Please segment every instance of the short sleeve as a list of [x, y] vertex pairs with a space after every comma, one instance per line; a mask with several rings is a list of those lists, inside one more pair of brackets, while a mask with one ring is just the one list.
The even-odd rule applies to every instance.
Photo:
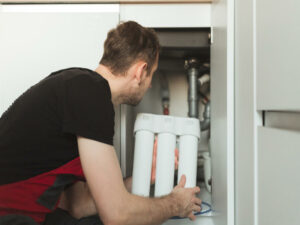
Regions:
[[106, 80], [97, 77], [97, 79], [85, 74], [83, 75], [77, 76], [65, 82], [63, 106], [63, 132], [69, 133], [91, 139], [111, 145], [113, 145], [114, 127], [114, 109], [111, 100], [111, 94], [109, 86]]

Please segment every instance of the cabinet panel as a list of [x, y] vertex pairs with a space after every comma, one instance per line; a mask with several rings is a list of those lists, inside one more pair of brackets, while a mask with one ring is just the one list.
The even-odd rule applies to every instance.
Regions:
[[[172, 3], [176, 2], [181, 3], [194, 3], [198, 2], [203, 3], [211, 2], [213, 0], [90, 0], [87, 2], [92, 3], [121, 3], [125, 4], [138, 3], [154, 3], [152, 2], [159, 3]], [[51, 3], [54, 1], [50, 0], [0, 0], [0, 3]], [[55, 0], [55, 3], [81, 3], [84, 1], [82, 0]]]
[[120, 20], [123, 21], [132, 20], [136, 21], [142, 25], [148, 27], [153, 27], [158, 28], [163, 27], [210, 27], [211, 25], [211, 17], [210, 19], [211, 11], [210, 4], [131, 4], [133, 5], [127, 4], [129, 5], [120, 5]]
[[254, 143], [255, 118], [254, 115], [254, 92], [253, 69], [253, 0], [235, 0], [235, 225], [254, 225], [254, 185], [249, 185], [254, 183], [254, 153], [253, 155]]
[[299, 65], [300, 51], [300, 13], [300, 2], [295, 0], [277, 1], [276, 4], [271, 0], [260, 0], [256, 2], [257, 6], [256, 10], [257, 32], [257, 59], [257, 106], [259, 110], [290, 110], [288, 111], [300, 110], [300, 69]]
[[77, 5], [7, 5], [0, 7], [0, 60], [1, 64], [0, 71], [0, 114], [23, 92], [32, 85], [48, 75], [53, 71], [69, 67], [86, 67], [92, 69], [96, 68], [103, 52], [103, 43], [106, 37], [108, 30], [116, 26], [119, 21], [119, 5], [85, 5], [83, 6]]
[[[103, 52], [103, 43], [109, 30], [114, 27], [119, 23], [119, 4], [93, 5], [1, 5], [0, 6], [0, 98], [0, 116], [15, 99], [30, 87], [54, 71], [65, 68], [72, 67], [85, 67], [91, 69], [96, 68]], [[119, 107], [116, 110], [116, 129], [114, 141], [118, 156], [120, 160], [120, 134], [119, 130], [120, 116]]]
[[212, 177], [212, 202], [214, 210], [217, 214], [213, 219], [215, 225], [229, 225], [234, 224], [234, 206], [235, 202], [234, 197], [235, 193], [234, 178], [234, 94], [234, 17], [234, 1], [230, 0], [222, 0], [220, 1], [214, 1], [212, 5], [212, 16], [213, 42], [211, 48], [211, 132], [211, 137]]
[[300, 180], [299, 173], [300, 169], [300, 165], [299, 161], [300, 157], [300, 132], [269, 128], [259, 127], [258, 130], [258, 225], [265, 225], [269, 224], [276, 225], [288, 224], [293, 225], [299, 224], [299, 204], [300, 194], [299, 190]]

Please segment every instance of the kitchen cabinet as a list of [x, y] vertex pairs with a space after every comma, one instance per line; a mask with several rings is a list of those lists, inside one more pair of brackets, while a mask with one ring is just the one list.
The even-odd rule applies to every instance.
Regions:
[[298, 162], [300, 146], [300, 128], [299, 124], [300, 110], [300, 75], [300, 70], [298, 64], [299, 53], [300, 23], [300, 14], [299, 16], [300, 5], [298, 1], [288, 0], [274, 4], [269, 0], [264, 0], [260, 1], [256, 1], [255, 16], [256, 24], [255, 36], [256, 44], [254, 47], [256, 51], [255, 57], [256, 71], [255, 69], [256, 81], [256, 108], [257, 112], [261, 113], [261, 125], [257, 129], [257, 148], [256, 152], [257, 158], [256, 178], [257, 198], [256, 220], [258, 225], [271, 224], [275, 225], [284, 223], [293, 224], [299, 224], [299, 219], [298, 215], [299, 209], [297, 199], [299, 199], [299, 192], [297, 188], [300, 181], [298, 173], [300, 168]]
[[160, 28], [168, 28], [203, 27], [211, 27], [211, 4], [120, 4], [120, 21], [124, 21], [133, 20], [138, 22], [142, 25], [147, 27]]
[[[299, 224], [294, 208], [296, 203], [291, 196], [298, 198], [298, 192], [295, 188], [296, 181], [291, 181], [284, 174], [295, 174], [295, 164], [294, 157], [297, 157], [299, 146], [299, 118], [300, 112], [299, 103], [300, 90], [299, 81], [299, 67], [297, 66], [299, 30], [299, 3], [295, 1], [274, 2], [267, 0], [252, 1], [236, 0], [235, 5], [235, 60], [235, 173], [236, 191], [235, 220], [236, 224], [253, 224], [258, 225], [287, 223], [292, 224]], [[287, 203], [288, 207], [284, 208]]]
[[254, 44], [253, 17], [254, 11], [253, 0], [235, 0], [235, 43], [234, 47], [235, 55], [235, 70], [234, 81], [235, 85], [234, 92], [234, 101], [235, 107], [234, 114], [235, 144], [234, 148], [235, 160], [235, 225], [255, 225], [255, 171], [255, 142], [257, 121], [256, 117], [254, 97], [254, 89], [255, 85], [254, 74], [254, 51], [253, 42]]
[[[121, 3], [125, 4], [144, 3], [208, 3], [212, 1], [213, 0], [89, 0], [88, 3]], [[0, 0], [0, 3], [80, 3], [84, 4], [86, 2], [83, 0], [57, 0], [53, 1], [49, 0]]]
[[[299, 65], [300, 51], [299, 53], [300, 45], [299, 41], [300, 37], [300, 18], [299, 14], [300, 8], [300, 1], [288, 0], [275, 3], [271, 0], [257, 1], [256, 13], [257, 29], [256, 33], [257, 43], [257, 106], [259, 110], [300, 111], [300, 69]], [[277, 15], [280, 11], [280, 16]]]
[[[211, 144], [213, 183], [212, 193], [213, 209], [215, 213], [212, 217], [196, 219], [198, 224], [230, 225], [234, 223], [234, 97], [234, 10], [233, 0], [215, 2], [212, 6], [208, 4], [130, 4], [123, 5], [115, 4], [85, 4], [17, 5], [0, 5], [0, 60], [3, 65], [0, 69], [0, 114], [13, 102], [13, 100], [29, 87], [43, 78], [53, 71], [64, 68], [76, 66], [94, 69], [97, 65], [103, 52], [102, 45], [106, 37], [108, 30], [114, 27], [121, 21], [134, 20], [147, 27], [160, 28], [202, 28], [209, 29], [213, 26], [212, 34], [211, 63], [212, 113]], [[132, 133], [128, 133], [135, 119], [131, 117], [130, 109], [125, 106], [116, 109], [116, 133], [115, 142], [123, 173], [128, 169], [126, 162], [132, 155], [128, 154], [125, 148], [128, 135], [132, 138]], [[189, 223], [185, 219], [182, 224]]]
[[[284, 115], [290, 117], [290, 113], [299, 114], [300, 108], [299, 68], [296, 63], [298, 58], [299, 21], [298, 17], [299, 3], [290, 0], [274, 4], [269, 0], [254, 1], [250, 0], [222, 0], [211, 3], [167, 4], [102, 4], [0, 5], [0, 114], [19, 95], [30, 86], [55, 70], [67, 67], [80, 66], [92, 69], [96, 67], [103, 52], [102, 45], [108, 31], [121, 21], [134, 20], [147, 27], [176, 29], [181, 28], [211, 28], [210, 72], [211, 76], [211, 121], [212, 195], [213, 213], [211, 217], [197, 219], [195, 224], [234, 225], [259, 225], [284, 223], [288, 221], [292, 224], [296, 224], [297, 206], [295, 200], [299, 198], [296, 188], [299, 183], [296, 172], [299, 169], [295, 161], [299, 156], [299, 126], [280, 125], [280, 129], [274, 129], [275, 125], [270, 116], [281, 116], [280, 111], [286, 111]], [[126, 145], [133, 136], [131, 132], [134, 121], [132, 109], [126, 106], [122, 106], [116, 109], [116, 133], [115, 142], [124, 176], [132, 169], [126, 163], [132, 156], [133, 145]], [[186, 220], [180, 221], [168, 221], [167, 224], [193, 224]], [[287, 15], [277, 17], [278, 10]], [[277, 202], [276, 196], [282, 196], [282, 201]], [[183, 77], [178, 82], [185, 82]], [[285, 174], [293, 175], [285, 178]], [[178, 87], [178, 94], [182, 87]], [[287, 205], [286, 209], [280, 210]]]
[[288, 224], [294, 225], [299, 224], [299, 201], [300, 196], [299, 189], [300, 181], [299, 174], [300, 166], [299, 162], [300, 154], [300, 131], [294, 131], [264, 127], [258, 127], [258, 225], [271, 224], [273, 225]]

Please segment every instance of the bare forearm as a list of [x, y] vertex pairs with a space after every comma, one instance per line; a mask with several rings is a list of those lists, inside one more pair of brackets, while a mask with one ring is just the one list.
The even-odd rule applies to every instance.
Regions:
[[[62, 193], [59, 205], [58, 207], [63, 209], [67, 211], [74, 217], [78, 219], [84, 217], [91, 215], [94, 215], [98, 213], [96, 207], [95, 203], [90, 193], [88, 186], [86, 182], [77, 182]], [[132, 184], [132, 177], [128, 177], [124, 179], [124, 184], [128, 192], [131, 192]]]
[[175, 199], [173, 199], [172, 195], [168, 195], [163, 197], [157, 198], [147, 198], [134, 195], [130, 195], [127, 201], [127, 206], [125, 211], [126, 215], [126, 221], [122, 224], [135, 225], [157, 225], [161, 224], [168, 219], [176, 215], [178, 210], [176, 207], [177, 203], [176, 203]]
[[157, 198], [147, 198], [134, 195], [127, 192], [121, 197], [117, 209], [119, 213], [118, 216], [113, 216], [110, 218], [115, 218], [112, 223], [108, 222], [107, 224], [122, 225], [157, 225], [162, 223], [173, 216], [188, 217], [192, 220], [196, 219], [192, 211], [200, 212], [201, 200], [194, 195], [200, 191], [199, 187], [189, 188], [184, 188], [186, 180], [185, 176], [182, 176], [179, 183], [173, 190], [169, 195], [163, 197]]

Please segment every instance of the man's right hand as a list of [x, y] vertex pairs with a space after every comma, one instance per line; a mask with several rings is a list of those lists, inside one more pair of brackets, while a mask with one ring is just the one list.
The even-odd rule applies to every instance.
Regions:
[[186, 182], [186, 178], [183, 174], [178, 185], [175, 187], [170, 195], [175, 201], [177, 203], [175, 203], [177, 207], [178, 216], [183, 217], [187, 217], [191, 220], [195, 220], [196, 218], [193, 212], [200, 212], [201, 210], [201, 201], [200, 199], [196, 197], [196, 194], [200, 192], [200, 188], [199, 187], [189, 188], [184, 188]]

